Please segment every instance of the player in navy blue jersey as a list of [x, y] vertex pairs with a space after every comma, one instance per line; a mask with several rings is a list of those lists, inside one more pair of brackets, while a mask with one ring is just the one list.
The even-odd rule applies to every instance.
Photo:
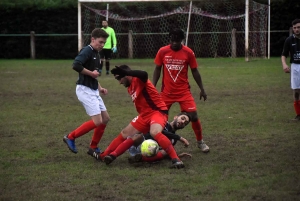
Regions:
[[107, 39], [108, 35], [105, 31], [100, 28], [97, 28], [92, 31], [91, 36], [91, 41], [89, 45], [82, 48], [79, 53], [76, 57], [73, 63], [73, 68], [79, 75], [78, 79], [76, 83], [76, 94], [79, 100], [82, 104], [85, 109], [87, 114], [91, 117], [91, 120], [85, 122], [80, 126], [68, 134], [63, 137], [63, 140], [67, 145], [70, 151], [74, 153], [78, 153], [75, 143], [75, 139], [87, 133], [92, 130], [94, 131], [90, 145], [90, 147], [87, 153], [91, 155], [91, 153], [96, 152], [100, 153], [100, 149], [98, 148], [98, 144], [104, 132], [106, 125], [109, 120], [109, 115], [107, 111], [104, 103], [99, 93], [107, 94], [107, 89], [103, 88], [100, 84], [96, 78], [100, 75], [98, 71], [101, 62], [99, 52], [104, 46]]
[[[300, 68], [300, 19], [296, 19], [292, 22], [293, 34], [294, 35], [289, 36], [286, 40], [284, 44], [283, 50], [281, 58], [283, 69], [285, 73], [291, 73], [291, 87], [293, 91], [294, 101], [294, 109], [296, 113], [296, 117], [292, 120], [300, 121]], [[290, 60], [291, 68], [289, 68], [288, 64], [287, 66], [286, 59], [290, 54]]]

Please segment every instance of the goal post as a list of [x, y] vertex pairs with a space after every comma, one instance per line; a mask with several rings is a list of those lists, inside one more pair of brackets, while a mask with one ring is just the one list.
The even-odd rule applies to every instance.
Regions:
[[255, 58], [266, 58], [267, 50], [267, 33], [268, 5], [258, 3], [253, 0], [220, 0], [195, 0], [191, 1], [183, 0], [145, 0], [141, 1], [133, 0], [78, 0], [78, 51], [84, 46], [89, 44], [91, 30], [97, 27], [102, 27], [101, 21], [108, 19], [110, 26], [115, 29], [118, 42], [118, 53], [113, 56], [119, 58], [154, 58], [156, 53], [160, 47], [169, 44], [168, 33], [171, 28], [175, 26], [184, 30], [186, 35], [184, 43], [192, 49], [195, 53], [196, 57], [243, 57], [252, 59]]

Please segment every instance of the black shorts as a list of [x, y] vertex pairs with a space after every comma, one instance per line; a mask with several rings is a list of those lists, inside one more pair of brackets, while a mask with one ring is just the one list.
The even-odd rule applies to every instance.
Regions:
[[111, 49], [102, 49], [100, 53], [102, 60], [103, 58], [109, 60], [111, 59], [112, 51]]

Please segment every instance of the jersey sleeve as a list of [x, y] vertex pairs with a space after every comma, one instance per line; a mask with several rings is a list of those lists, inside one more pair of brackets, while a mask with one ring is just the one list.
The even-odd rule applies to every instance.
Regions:
[[193, 51], [191, 50], [190, 54], [189, 57], [190, 55], [190, 60], [189, 65], [191, 69], [197, 68], [198, 67], [198, 63], [197, 63], [195, 55]]
[[114, 29], [111, 30], [112, 43], [112, 47], [116, 47], [117, 45], [117, 41]]
[[163, 65], [163, 61], [161, 51], [161, 50], [160, 48], [156, 55], [154, 62], [157, 66], [159, 66]]

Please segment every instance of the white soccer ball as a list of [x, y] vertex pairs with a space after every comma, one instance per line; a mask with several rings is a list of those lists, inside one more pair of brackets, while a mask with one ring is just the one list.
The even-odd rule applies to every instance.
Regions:
[[141, 145], [141, 153], [143, 156], [150, 157], [154, 156], [158, 153], [159, 149], [159, 146], [157, 142], [151, 139], [150, 139], [143, 141], [143, 143]]

